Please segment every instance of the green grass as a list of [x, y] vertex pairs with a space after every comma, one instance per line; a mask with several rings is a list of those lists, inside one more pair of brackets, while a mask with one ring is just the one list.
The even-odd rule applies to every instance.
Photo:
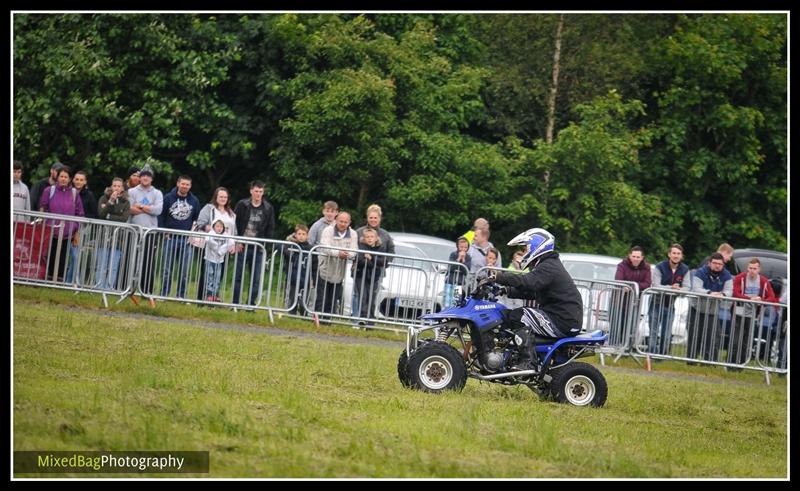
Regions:
[[[609, 385], [609, 399], [604, 409], [578, 408], [538, 400], [529, 389], [468, 381], [465, 391], [435, 396], [401, 388], [394, 371], [401, 347], [344, 344], [333, 341], [205, 327], [156, 318], [117, 317], [64, 309], [65, 303], [98, 305], [97, 297], [42, 289], [14, 289], [14, 450], [209, 450], [211, 477], [706, 477], [787, 477], [787, 398], [784, 378], [769, 387], [760, 380], [712, 375], [702, 378], [684, 376], [662, 377], [636, 370], [603, 369]], [[210, 320], [212, 310], [180, 305], [159, 305], [155, 313]], [[364, 335], [347, 328], [317, 328], [305, 321], [278, 322], [281, 328]], [[266, 316], [228, 312], [237, 320], [258, 326]], [[126, 302], [117, 310], [151, 311]]]

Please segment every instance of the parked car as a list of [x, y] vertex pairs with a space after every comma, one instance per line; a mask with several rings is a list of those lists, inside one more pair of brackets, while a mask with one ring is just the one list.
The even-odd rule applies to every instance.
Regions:
[[456, 244], [454, 241], [431, 236], [412, 233], [398, 232], [389, 232], [395, 242], [400, 242], [409, 243], [417, 247], [423, 251], [428, 258], [444, 261], [448, 261], [451, 253], [456, 250]]
[[[610, 315], [610, 295], [603, 295], [596, 289], [592, 291], [591, 303], [589, 300], [589, 288], [591, 280], [608, 281], [614, 281], [617, 267], [622, 258], [602, 255], [575, 253], [559, 253], [560, 258], [566, 269], [578, 285], [584, 305], [584, 329], [597, 328], [608, 331], [610, 327], [609, 323]], [[687, 317], [689, 308], [688, 298], [681, 297], [676, 300], [675, 305], [676, 314], [672, 326], [672, 344], [679, 344], [685, 342]], [[649, 335], [649, 297], [644, 297], [644, 314], [638, 325], [639, 334], [641, 339]], [[597, 316], [596, 320], [592, 319], [593, 314]], [[651, 272], [655, 266], [651, 264]], [[592, 309], [597, 309], [596, 314]]]
[[[375, 303], [375, 310], [373, 314], [375, 318], [415, 318], [427, 312], [437, 312], [442, 309], [443, 301], [444, 280], [447, 270], [446, 266], [430, 262], [430, 259], [448, 261], [450, 252], [456, 249], [456, 242], [425, 235], [395, 232], [390, 232], [395, 246], [395, 254], [404, 257], [394, 258], [387, 267]], [[351, 315], [353, 279], [349, 274], [345, 278], [343, 294], [343, 315]]]

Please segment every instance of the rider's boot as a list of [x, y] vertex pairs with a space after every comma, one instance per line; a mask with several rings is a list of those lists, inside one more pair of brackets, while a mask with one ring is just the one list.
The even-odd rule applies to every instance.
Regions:
[[535, 370], [537, 363], [537, 355], [535, 349], [535, 342], [534, 338], [527, 327], [523, 327], [514, 331], [517, 344], [518, 346], [518, 363], [511, 368], [516, 371], [527, 370]]

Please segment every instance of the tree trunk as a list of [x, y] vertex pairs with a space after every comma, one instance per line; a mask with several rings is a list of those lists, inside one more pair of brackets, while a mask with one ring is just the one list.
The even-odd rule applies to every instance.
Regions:
[[357, 206], [357, 210], [365, 210], [367, 205], [366, 206], [366, 202], [369, 190], [369, 184], [366, 182], [362, 182], [359, 191]]
[[[549, 146], [553, 141], [553, 134], [555, 122], [555, 108], [558, 89], [558, 81], [560, 66], [560, 60], [561, 42], [563, 23], [563, 15], [561, 13], [557, 26], [555, 41], [555, 46], [553, 59], [552, 82], [548, 104], [548, 120], [546, 132], [546, 142]], [[550, 174], [548, 169], [544, 174], [544, 196], [543, 196], [545, 211], [547, 207], [547, 198], [549, 191], [549, 182]]]

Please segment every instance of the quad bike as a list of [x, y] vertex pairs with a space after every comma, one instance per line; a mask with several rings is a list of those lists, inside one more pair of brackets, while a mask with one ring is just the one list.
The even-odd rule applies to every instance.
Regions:
[[462, 294], [455, 305], [442, 311], [421, 316], [424, 326], [408, 326], [407, 345], [398, 361], [398, 376], [404, 386], [433, 393], [449, 390], [461, 391], [468, 377], [508, 385], [526, 385], [543, 399], [580, 406], [603, 406], [607, 397], [607, 383], [601, 372], [591, 364], [573, 361], [580, 357], [591, 356], [609, 337], [600, 330], [572, 337], [556, 339], [536, 339], [536, 358], [533, 369], [519, 370], [513, 368], [519, 361], [519, 346], [523, 342], [510, 328], [504, 327], [502, 311], [508, 308], [496, 299], [505, 293], [505, 288], [493, 283], [486, 283], [478, 286], [468, 297]]

